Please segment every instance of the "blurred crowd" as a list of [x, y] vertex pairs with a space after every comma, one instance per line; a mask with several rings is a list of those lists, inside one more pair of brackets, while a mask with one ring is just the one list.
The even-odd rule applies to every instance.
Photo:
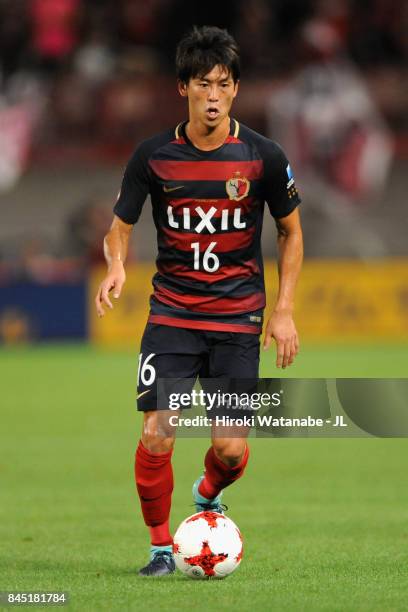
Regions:
[[[76, 282], [82, 280], [89, 269], [104, 262], [103, 247], [103, 240], [112, 219], [112, 202], [100, 197], [93, 197], [82, 202], [66, 215], [63, 222], [64, 230], [58, 234], [56, 240], [53, 233], [45, 232], [39, 227], [33, 227], [31, 231], [19, 232], [9, 240], [3, 240], [0, 249], [0, 285], [12, 282], [46, 284], [62, 282]], [[131, 252], [128, 257], [132, 260], [133, 256]]]
[[181, 0], [0, 0], [0, 28], [1, 90], [4, 101], [38, 97], [38, 106], [47, 106], [37, 137], [39, 143], [95, 140], [120, 144], [173, 122], [175, 109], [171, 93], [174, 80], [174, 55], [177, 41], [192, 24], [215, 24], [229, 29], [236, 36], [241, 49], [244, 79], [258, 82], [285, 79], [311, 61], [316, 50], [314, 37], [327, 48], [336, 41], [336, 53], [346, 55], [363, 71], [378, 105], [392, 127], [397, 130], [406, 129], [406, 94], [404, 90], [408, 51], [408, 3], [404, 0], [232, 0], [197, 2]]
[[[343, 230], [355, 245], [353, 204], [375, 199], [385, 183], [392, 154], [406, 151], [408, 128], [407, 60], [408, 56], [408, 3], [404, 0], [231, 0], [198, 2], [183, 0], [0, 0], [0, 192], [14, 188], [28, 163], [52, 163], [56, 160], [105, 159], [122, 164], [138, 141], [183, 119], [186, 113], [174, 90], [174, 58], [177, 41], [192, 25], [213, 24], [230, 29], [241, 47], [243, 84], [237, 103], [237, 114], [243, 122], [281, 141], [295, 165], [313, 206]], [[87, 203], [65, 222], [69, 239], [61, 248], [64, 259], [47, 255], [47, 245], [37, 238], [20, 249], [17, 269], [0, 264], [0, 275], [33, 278], [73, 277], [101, 258], [100, 239], [107, 221], [107, 207]], [[382, 254], [381, 237], [368, 232], [356, 256]], [[331, 206], [322, 210], [322, 192]]]

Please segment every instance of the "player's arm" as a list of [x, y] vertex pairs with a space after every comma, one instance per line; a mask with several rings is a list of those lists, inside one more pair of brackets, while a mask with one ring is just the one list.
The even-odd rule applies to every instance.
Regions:
[[276, 366], [284, 368], [292, 363], [299, 349], [299, 340], [293, 317], [295, 290], [303, 259], [303, 240], [298, 207], [287, 216], [275, 220], [278, 232], [278, 262], [279, 284], [277, 301], [267, 324], [264, 341], [264, 349], [268, 349], [273, 337], [277, 345], [277, 355]]
[[119, 298], [126, 277], [124, 267], [127, 254], [130, 235], [134, 225], [138, 220], [150, 188], [147, 166], [149, 147], [146, 140], [137, 147], [125, 170], [120, 191], [114, 209], [114, 218], [110, 229], [104, 240], [104, 253], [108, 268], [107, 274], [99, 287], [95, 300], [98, 316], [104, 316], [104, 304], [112, 310], [113, 306], [109, 298], [109, 292], [113, 290], [113, 298]]
[[96, 311], [101, 318], [105, 313], [103, 305], [107, 305], [111, 310], [113, 306], [109, 298], [109, 292], [113, 290], [113, 298], [119, 298], [124, 283], [126, 278], [124, 266], [128, 250], [129, 238], [134, 225], [123, 222], [119, 217], [115, 215], [112, 224], [108, 233], [105, 237], [103, 246], [105, 258], [108, 266], [107, 275], [101, 283], [95, 299]]

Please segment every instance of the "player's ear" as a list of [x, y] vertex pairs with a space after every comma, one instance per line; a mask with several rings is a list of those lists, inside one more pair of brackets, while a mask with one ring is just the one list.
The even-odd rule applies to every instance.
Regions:
[[233, 98], [235, 98], [238, 92], [239, 84], [239, 80], [237, 80], [234, 84], [234, 89]]
[[187, 84], [184, 82], [180, 80], [178, 80], [177, 83], [179, 94], [183, 97], [187, 97], [188, 93], [187, 92]]

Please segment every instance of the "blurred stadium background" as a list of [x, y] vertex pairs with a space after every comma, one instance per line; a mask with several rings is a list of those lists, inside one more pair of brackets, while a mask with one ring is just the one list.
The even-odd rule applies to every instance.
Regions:
[[[303, 198], [302, 215], [305, 232], [305, 267], [298, 293], [297, 322], [302, 339], [307, 342], [408, 342], [408, 266], [406, 205], [408, 141], [407, 41], [408, 5], [404, 0], [255, 0], [194, 3], [186, 0], [4, 0], [0, 1], [0, 207], [0, 342], [4, 345], [73, 340], [136, 346], [144, 323], [155, 254], [155, 235], [148, 202], [134, 235], [126, 288], [118, 307], [102, 321], [96, 321], [93, 311], [94, 288], [103, 275], [102, 238], [108, 227], [125, 162], [139, 141], [185, 118], [186, 110], [176, 91], [173, 64], [175, 44], [191, 24], [214, 24], [230, 29], [241, 45], [243, 76], [233, 116], [283, 144], [291, 161]], [[274, 289], [275, 229], [267, 214], [263, 239], [270, 296]]]
[[[119, 306], [102, 321], [95, 321], [92, 300], [94, 288], [103, 275], [102, 240], [111, 219], [111, 210], [120, 185], [124, 164], [139, 141], [185, 118], [186, 109], [176, 93], [173, 65], [176, 42], [191, 24], [214, 24], [230, 29], [241, 46], [243, 75], [234, 115], [242, 122], [280, 142], [288, 152], [302, 195], [306, 261], [297, 300], [297, 321], [302, 339], [311, 342], [362, 341], [399, 342], [408, 340], [407, 175], [408, 139], [407, 41], [408, 5], [404, 0], [257, 0], [193, 3], [187, 0], [1, 0], [0, 5], [0, 201], [2, 221], [0, 228], [0, 341], [3, 346], [53, 340], [82, 340], [102, 344], [136, 344], [144, 323], [155, 254], [155, 236], [148, 203], [134, 237], [128, 270], [129, 280]], [[274, 285], [275, 229], [267, 214], [263, 239], [271, 297]]]

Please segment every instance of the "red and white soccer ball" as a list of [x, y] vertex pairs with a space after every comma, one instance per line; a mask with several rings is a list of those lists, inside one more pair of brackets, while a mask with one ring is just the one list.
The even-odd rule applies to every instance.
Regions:
[[224, 578], [233, 572], [240, 564], [243, 552], [243, 541], [240, 531], [233, 521], [224, 515], [214, 512], [207, 511], [195, 514], [185, 519], [178, 528], [174, 537], [173, 549], [175, 562], [178, 569], [190, 578], [198, 579], [215, 578]]

